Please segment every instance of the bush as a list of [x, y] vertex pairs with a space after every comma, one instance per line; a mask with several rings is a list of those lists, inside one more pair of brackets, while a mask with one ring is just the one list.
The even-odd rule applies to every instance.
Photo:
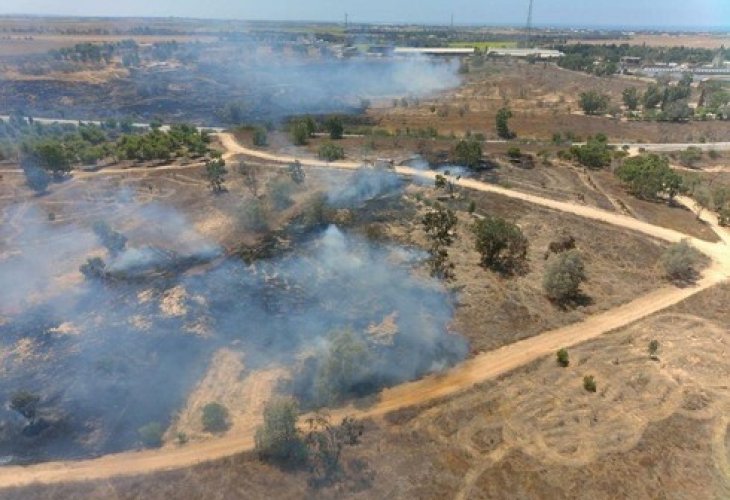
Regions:
[[295, 466], [303, 464], [307, 458], [307, 451], [306, 446], [298, 430], [297, 425], [299, 411], [296, 401], [292, 399], [278, 399], [268, 403], [264, 410], [264, 422], [257, 430], [255, 436], [255, 449], [260, 459], [277, 463], [283, 466]]
[[38, 395], [26, 390], [22, 390], [14, 393], [11, 398], [10, 404], [10, 408], [20, 414], [27, 419], [32, 420], [35, 418], [38, 405], [40, 401], [40, 397]]
[[318, 151], [318, 155], [321, 160], [330, 161], [334, 161], [342, 159], [345, 157], [344, 149], [341, 147], [331, 143], [325, 143], [320, 146]]
[[253, 132], [253, 142], [254, 146], [260, 147], [264, 147], [268, 145], [268, 137], [267, 130], [262, 127], [256, 127]]
[[649, 342], [648, 346], [648, 350], [650, 358], [655, 359], [659, 348], [659, 342], [655, 339], [654, 339]]
[[686, 240], [682, 240], [681, 242], [673, 244], [664, 252], [660, 258], [660, 263], [667, 278], [675, 282], [692, 282], [697, 276], [696, 266], [699, 262], [700, 256], [699, 252]]
[[518, 226], [499, 217], [489, 216], [476, 222], [472, 229], [476, 239], [476, 250], [480, 253], [481, 259], [480, 264], [485, 267], [498, 272], [509, 274], [522, 271], [526, 264], [528, 241]]
[[216, 402], [205, 404], [202, 411], [202, 422], [204, 430], [211, 433], [222, 432], [228, 429], [230, 425], [228, 419], [229, 414], [226, 407]]
[[150, 448], [160, 447], [162, 444], [163, 429], [161, 424], [157, 422], [151, 422], [138, 429], [138, 433], [143, 445]]
[[326, 129], [329, 133], [330, 139], [335, 140], [342, 139], [344, 131], [343, 123], [341, 118], [337, 116], [332, 116], [326, 121], [325, 126]]
[[498, 136], [503, 139], [511, 139], [515, 137], [515, 135], [509, 128], [508, 124], [509, 120], [513, 115], [509, 108], [503, 107], [498, 112], [496, 116], [496, 128]]
[[291, 206], [293, 203], [291, 196], [294, 191], [294, 184], [289, 178], [278, 178], [270, 181], [269, 188], [270, 196], [274, 207], [278, 210], [283, 210]]
[[567, 350], [563, 348], [563, 349], [558, 350], [556, 354], [558, 364], [562, 366], [563, 367], [567, 367], [569, 364], [569, 355]]
[[584, 377], [583, 382], [584, 389], [589, 392], [591, 392], [595, 393], [597, 390], [597, 385], [594, 376], [590, 375], [588, 375]]
[[682, 165], [690, 168], [694, 167], [696, 163], [702, 159], [702, 150], [697, 147], [691, 146], [684, 150], [679, 153], [679, 160]]
[[507, 155], [511, 158], [515, 159], [519, 159], [522, 155], [520, 148], [516, 147], [510, 147], [507, 152]]
[[245, 203], [241, 209], [241, 221], [244, 227], [252, 231], [261, 232], [268, 229], [268, 215], [262, 202], [258, 198]]
[[310, 136], [309, 128], [306, 122], [302, 121], [297, 121], [292, 125], [291, 130], [291, 137], [294, 144], [298, 146], [306, 145]]
[[582, 259], [579, 253], [575, 250], [569, 250], [569, 251], [559, 254], [547, 267], [543, 280], [543, 287], [549, 299], [559, 304], [564, 304], [575, 299], [579, 296], [581, 284], [586, 280], [585, 267]]

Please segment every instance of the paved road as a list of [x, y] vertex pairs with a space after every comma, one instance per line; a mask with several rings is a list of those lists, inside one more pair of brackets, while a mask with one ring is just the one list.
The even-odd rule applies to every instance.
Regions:
[[[716, 218], [709, 214], [703, 217], [721, 237], [721, 242], [712, 243], [695, 239], [676, 231], [642, 222], [629, 217], [569, 202], [563, 202], [502, 188], [470, 179], [463, 179], [458, 182], [465, 188], [495, 193], [569, 213], [593, 219], [669, 241], [688, 239], [712, 259], [712, 263], [696, 286], [681, 288], [666, 286], [609, 311], [594, 315], [581, 322], [541, 334], [474, 357], [444, 373], [431, 376], [382, 391], [376, 404], [363, 410], [350, 407], [332, 412], [333, 419], [349, 414], [357, 418], [381, 416], [391, 411], [427, 402], [471, 388], [474, 384], [497, 377], [564, 347], [569, 347], [625, 326], [678, 303], [695, 294], [730, 279], [730, 233], [718, 226]], [[234, 435], [179, 446], [171, 445], [161, 449], [114, 454], [91, 460], [52, 462], [28, 466], [10, 466], [0, 468], [0, 487], [20, 486], [35, 483], [48, 483], [102, 479], [122, 475], [133, 475], [182, 468], [249, 450], [253, 447], [255, 429], [259, 422], [253, 421]], [[294, 158], [249, 149], [237, 144], [230, 134], [221, 134], [222, 143], [228, 150], [226, 157], [241, 154], [279, 163], [291, 163]], [[349, 169], [358, 168], [359, 164], [352, 162], [329, 163], [310, 159], [299, 159], [305, 166]], [[433, 178], [436, 173], [397, 166], [396, 171], [404, 175]], [[681, 203], [692, 203], [688, 199], [680, 198]]]

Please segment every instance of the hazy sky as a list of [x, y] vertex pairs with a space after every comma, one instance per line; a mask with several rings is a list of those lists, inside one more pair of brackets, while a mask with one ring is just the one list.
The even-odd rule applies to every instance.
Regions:
[[[0, 13], [18, 13], [96, 16], [162, 16], [249, 19], [340, 21], [346, 10], [354, 22], [382, 21], [387, 22], [447, 23], [452, 12], [456, 23], [521, 24], [525, 23], [528, 0], [233, 0], [1, 0]], [[534, 21], [536, 25], [565, 24], [580, 26], [591, 25], [660, 26], [695, 26], [730, 27], [730, 0], [535, 0]]]

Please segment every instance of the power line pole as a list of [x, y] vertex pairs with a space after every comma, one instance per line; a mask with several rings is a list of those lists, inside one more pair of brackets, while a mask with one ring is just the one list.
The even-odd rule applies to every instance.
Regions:
[[529, 48], [531, 47], [532, 30], [533, 16], [533, 8], [534, 0], [530, 0], [526, 25], [526, 47]]

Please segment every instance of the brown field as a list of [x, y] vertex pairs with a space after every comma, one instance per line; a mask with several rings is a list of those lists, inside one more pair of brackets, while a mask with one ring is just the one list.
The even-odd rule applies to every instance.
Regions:
[[38, 34], [16, 35], [0, 35], [0, 57], [7, 56], [19, 56], [48, 53], [48, 51], [83, 43], [112, 43], [131, 39], [140, 44], [148, 44], [173, 41], [182, 42], [206, 42], [217, 40], [217, 37], [205, 35], [132, 35], [50, 35]]
[[611, 44], [623, 44], [628, 43], [632, 45], [645, 45], [653, 47], [683, 47], [716, 49], [730, 44], [730, 36], [727, 34], [711, 34], [640, 34], [631, 36], [628, 40], [623, 39], [611, 40], [573, 40], [568, 43], [594, 44], [598, 45]]
[[[587, 90], [595, 90], [609, 95], [614, 106], [621, 105], [621, 92], [628, 87], [637, 87], [642, 91], [648, 84], [644, 81], [619, 77], [602, 78], [582, 73], [562, 69], [552, 64], [530, 64], [518, 61], [486, 62], [483, 68], [474, 68], [465, 78], [461, 88], [428, 99], [412, 100], [407, 108], [401, 106], [394, 108], [391, 103], [381, 103], [369, 113], [380, 126], [391, 131], [434, 127], [443, 135], [462, 135], [468, 131], [484, 134], [487, 138], [496, 139], [494, 123], [497, 110], [508, 104], [514, 115], [510, 126], [522, 140], [551, 140], [553, 133], [571, 133], [580, 138], [604, 132], [614, 142], [674, 142], [721, 141], [730, 136], [730, 122], [724, 121], [681, 123], [668, 123], [625, 121], [605, 117], [587, 116], [580, 113], [579, 94]], [[695, 92], [692, 99], [696, 99], [700, 96]]]

